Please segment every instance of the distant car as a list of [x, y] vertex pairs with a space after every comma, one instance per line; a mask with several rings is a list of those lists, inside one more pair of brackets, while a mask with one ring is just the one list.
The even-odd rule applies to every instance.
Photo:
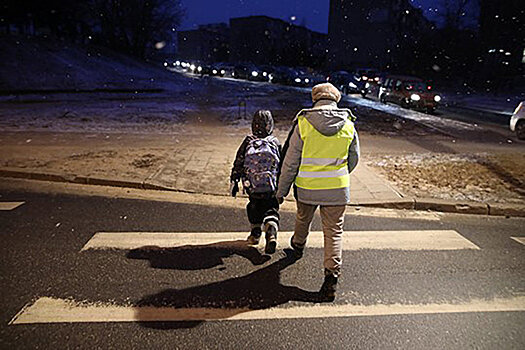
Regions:
[[405, 108], [411, 108], [425, 111], [428, 113], [433, 113], [437, 108], [441, 99], [439, 95], [433, 92], [432, 86], [426, 83], [421, 78], [406, 76], [389, 76], [381, 86], [379, 90], [379, 98], [382, 103], [392, 102], [400, 105]]
[[356, 93], [361, 94], [364, 98], [369, 92], [370, 84], [362, 80], [354, 75], [346, 71], [339, 71], [331, 73], [327, 78], [327, 81], [331, 83], [335, 86], [344, 94]]
[[291, 68], [282, 66], [280, 67], [276, 67], [272, 73], [271, 74], [271, 79], [272, 83], [279, 84], [288, 85], [292, 85], [296, 84], [295, 78], [296, 80], [298, 77], [298, 73], [294, 70]]
[[511, 131], [515, 132], [518, 139], [525, 139], [525, 101], [522, 101], [515, 110], [510, 120], [510, 127]]

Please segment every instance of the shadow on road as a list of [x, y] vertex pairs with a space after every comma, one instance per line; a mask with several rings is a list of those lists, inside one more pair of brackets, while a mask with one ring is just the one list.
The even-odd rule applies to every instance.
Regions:
[[151, 267], [162, 269], [191, 270], [209, 269], [223, 264], [223, 259], [234, 255], [238, 255], [246, 258], [254, 265], [261, 265], [270, 260], [270, 256], [262, 255], [256, 247], [248, 245], [246, 240], [238, 240], [234, 241], [227, 241], [204, 245], [189, 245], [171, 248], [163, 248], [156, 246], [146, 246], [131, 250], [125, 257], [135, 259], [149, 260]]
[[[205, 321], [191, 319], [199, 318], [191, 311], [200, 308], [211, 309], [212, 316], [207, 319], [224, 319], [246, 311], [271, 308], [292, 301], [313, 302], [321, 302], [319, 292], [310, 292], [297, 287], [280, 285], [280, 272], [296, 261], [291, 251], [285, 250], [285, 256], [271, 264], [259, 270], [253, 272], [245, 276], [233, 278], [222, 281], [184, 289], [167, 289], [157, 294], [146, 296], [136, 303], [136, 318], [142, 326], [149, 328], [164, 329], [192, 328]], [[161, 307], [177, 309], [185, 309], [185, 318], [190, 320], [185, 322], [142, 322], [151, 318], [151, 314], [156, 307]]]

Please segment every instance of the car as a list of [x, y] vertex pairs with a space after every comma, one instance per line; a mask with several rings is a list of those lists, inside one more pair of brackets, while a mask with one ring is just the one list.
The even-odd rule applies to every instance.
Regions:
[[330, 74], [326, 79], [327, 81], [331, 83], [339, 89], [343, 94], [358, 93], [365, 97], [369, 92], [370, 83], [366, 82], [352, 74], [346, 71], [337, 71]]
[[517, 107], [514, 112], [510, 120], [510, 127], [511, 131], [515, 132], [518, 139], [525, 139], [525, 101], [522, 101]]
[[274, 71], [272, 71], [271, 75], [271, 79], [272, 83], [286, 85], [292, 85], [296, 84], [296, 83], [295, 79], [298, 79], [298, 73], [294, 70], [293, 69], [288, 67], [281, 66], [279, 67], [275, 67]]
[[239, 79], [249, 80], [256, 81], [263, 81], [267, 78], [262, 76], [262, 72], [259, 68], [252, 64], [245, 63], [235, 65], [232, 75], [234, 78]]
[[409, 76], [399, 76], [394, 75], [386, 77], [385, 81], [380, 87], [378, 95], [379, 99], [382, 103], [392, 102], [400, 105], [405, 108], [411, 108], [419, 110], [423, 110], [429, 113], [435, 112], [441, 100], [441, 97], [433, 91], [432, 86], [420, 78]]

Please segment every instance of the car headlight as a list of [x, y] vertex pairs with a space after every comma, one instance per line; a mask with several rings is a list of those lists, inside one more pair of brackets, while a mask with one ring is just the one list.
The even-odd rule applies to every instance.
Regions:
[[235, 72], [232, 72], [232, 77], [236, 76], [235, 75]]
[[300, 78], [296, 78], [295, 81], [297, 83], [301, 83], [301, 79]]
[[191, 70], [195, 70], [196, 66], [192, 64], [191, 63], [190, 68]]
[[310, 81], [307, 77], [304, 81], [306, 81], [304, 82], [308, 84]]
[[218, 71], [214, 69], [212, 72], [213, 74], [217, 74], [218, 72]]
[[370, 86], [371, 85], [367, 82], [365, 85], [365, 88], [369, 88]]
[[221, 74], [225, 75], [224, 74], [226, 73], [225, 70], [221, 70]]
[[164, 66], [167, 67], [168, 65], [168, 63], [166, 62], [164, 62]]
[[267, 72], [263, 72], [263, 76], [266, 77], [267, 77], [268, 73]]
[[202, 71], [202, 67], [200, 66], [196, 69], [200, 72]]
[[252, 71], [252, 73], [251, 73], [253, 77], [256, 77], [260, 74], [256, 71]]
[[434, 101], [436, 102], [440, 102], [441, 101], [441, 97], [439, 95], [435, 95], [434, 97]]
[[355, 83], [351, 82], [350, 81], [349, 86], [352, 88], [357, 88], [357, 85]]
[[411, 100], [415, 101], [419, 101], [421, 98], [421, 96], [417, 94], [413, 94], [410, 96]]

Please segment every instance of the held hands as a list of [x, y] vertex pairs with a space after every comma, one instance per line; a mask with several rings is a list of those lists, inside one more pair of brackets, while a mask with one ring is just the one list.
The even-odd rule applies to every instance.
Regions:
[[229, 192], [232, 197], [236, 197], [237, 194], [239, 190], [238, 181], [231, 181], [230, 184]]

